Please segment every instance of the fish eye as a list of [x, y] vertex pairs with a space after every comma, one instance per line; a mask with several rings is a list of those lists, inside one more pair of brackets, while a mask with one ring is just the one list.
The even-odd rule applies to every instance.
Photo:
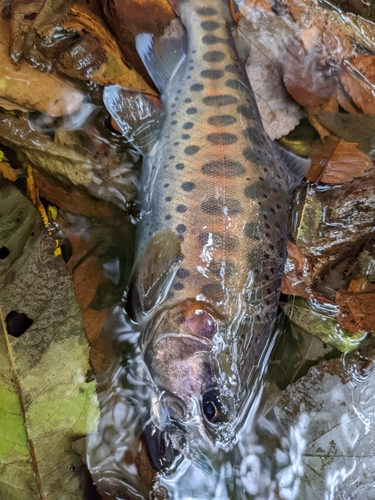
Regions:
[[202, 403], [204, 416], [209, 422], [215, 424], [221, 422], [223, 419], [223, 414], [221, 409], [221, 405], [215, 395], [211, 393], [204, 394]]

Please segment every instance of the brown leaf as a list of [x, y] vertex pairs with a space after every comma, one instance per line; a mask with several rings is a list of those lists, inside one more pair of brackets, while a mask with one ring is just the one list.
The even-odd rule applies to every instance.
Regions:
[[283, 75], [284, 82], [288, 91], [297, 102], [303, 106], [311, 105], [316, 106], [325, 102], [336, 90], [336, 81], [332, 76], [332, 69], [326, 61], [326, 56], [319, 31], [318, 33], [313, 27], [311, 30], [304, 30], [300, 35], [300, 39], [294, 39], [289, 45], [282, 61]]
[[306, 298], [310, 298], [311, 294], [308, 287], [309, 279], [309, 274], [311, 274], [311, 266], [308, 260], [298, 247], [294, 244], [288, 241], [287, 244], [287, 256], [281, 289], [283, 294], [301, 296]]
[[330, 136], [330, 131], [325, 128], [321, 123], [319, 119], [319, 115], [324, 112], [334, 113], [338, 112], [338, 102], [335, 95], [333, 95], [318, 105], [310, 105], [306, 106], [305, 111], [310, 122], [314, 127], [318, 133], [320, 138], [323, 143], [326, 138]]
[[272, 10], [272, 4], [271, 0], [244, 0], [239, 7], [240, 12], [241, 12], [244, 17], [247, 17], [249, 13], [255, 9], [263, 10], [263, 11], [267, 12], [271, 12]]
[[366, 114], [375, 114], [375, 101], [373, 93], [373, 90], [375, 82], [375, 56], [362, 54], [345, 59], [341, 65], [339, 76], [341, 82], [345, 90], [351, 97], [355, 104]]
[[13, 108], [34, 111], [45, 112], [52, 116], [61, 116], [65, 114], [70, 114], [78, 110], [82, 104], [84, 99], [84, 95], [75, 89], [72, 84], [59, 78], [55, 75], [50, 73], [43, 73], [33, 68], [27, 62], [22, 62], [15, 66], [10, 57], [8, 52], [9, 46], [9, 25], [4, 20], [0, 22], [0, 65], [2, 69], [0, 76], [0, 98], [6, 100], [10, 108], [14, 104]]
[[316, 182], [323, 170], [327, 161], [332, 155], [336, 148], [340, 140], [340, 139], [330, 134], [323, 142], [321, 140], [317, 140], [313, 143], [311, 152], [310, 157], [311, 161], [311, 165], [305, 177], [310, 182]]
[[341, 139], [329, 159], [325, 163], [323, 170], [319, 178], [319, 182], [330, 184], [340, 184], [352, 181], [354, 178], [359, 177], [373, 165], [372, 161], [363, 153], [357, 149], [358, 143], [352, 143]]
[[364, 330], [375, 335], [375, 285], [364, 278], [356, 280], [352, 280], [349, 285], [347, 291], [339, 290], [336, 296], [336, 302], [340, 307], [340, 313], [338, 319], [339, 324], [353, 333], [359, 333]]

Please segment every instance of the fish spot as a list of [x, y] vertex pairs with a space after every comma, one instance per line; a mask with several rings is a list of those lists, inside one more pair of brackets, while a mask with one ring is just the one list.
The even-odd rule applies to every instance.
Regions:
[[270, 294], [268, 295], [272, 294], [273, 290], [271, 288], [267, 288], [267, 294]]
[[192, 66], [191, 66], [187, 69], [190, 71], [191, 71], [195, 68]]
[[201, 28], [207, 31], [213, 31], [219, 28], [220, 26], [218, 22], [210, 20], [211, 21], [205, 21], [201, 22]]
[[175, 157], [176, 156], [172, 155], [170, 156], [169, 157], [170, 161], [171, 160], [175, 159]]
[[223, 235], [223, 234], [212, 232], [214, 233], [208, 232], [203, 232], [199, 234], [198, 239], [202, 246], [209, 244], [214, 248], [219, 248], [228, 251], [233, 251], [237, 246], [239, 242], [238, 238], [234, 235], [228, 234]]
[[257, 198], [265, 193], [265, 187], [261, 180], [250, 185], [245, 188], [244, 193], [247, 198], [253, 199]]
[[194, 126], [193, 122], [186, 122], [183, 126], [182, 128], [185, 130], [189, 130], [190, 129]]
[[247, 238], [254, 240], [260, 240], [260, 233], [259, 226], [258, 222], [247, 222], [244, 228], [244, 233]]
[[221, 70], [213, 69], [209, 69], [201, 71], [200, 75], [204, 78], [215, 80], [217, 80], [221, 78], [224, 74], [225, 73]]
[[275, 248], [273, 244], [269, 244], [270, 251], [271, 250], [275, 250]]
[[169, 220], [173, 217], [169, 214], [168, 214], [165, 216], [165, 220]]
[[176, 290], [181, 290], [185, 287], [184, 286], [183, 284], [178, 282], [179, 283], [175, 283], [173, 287]]
[[214, 144], [227, 145], [233, 144], [237, 142], [238, 138], [236, 135], [227, 133], [215, 133], [207, 135], [207, 139], [208, 141]]
[[224, 60], [225, 59], [225, 55], [223, 52], [219, 51], [208, 51], [210, 52], [206, 52], [203, 56], [203, 60], [207, 62], [215, 63], [216, 62], [220, 62]]
[[251, 109], [248, 106], [240, 105], [237, 108], [237, 112], [243, 116], [248, 119], [252, 119], [253, 117]]
[[171, 125], [176, 125], [178, 123], [177, 120], [173, 120], [171, 123]]
[[191, 98], [187, 98], [183, 101], [186, 103], [191, 103], [192, 101], [192, 99]]
[[176, 230], [178, 233], [182, 233], [186, 231], [186, 226], [183, 224], [179, 224], [178, 226], [177, 224]]
[[208, 266], [209, 271], [213, 273], [215, 276], [229, 278], [234, 276], [237, 274], [237, 270], [236, 266], [233, 262], [227, 261], [212, 261]]
[[181, 268], [177, 271], [176, 276], [181, 279], [185, 279], [190, 276], [190, 272], [187, 269]]
[[275, 215], [276, 213], [276, 212], [271, 206], [270, 211], [271, 213]]
[[274, 225], [275, 225], [276, 228], [280, 228], [280, 225], [278, 221], [276, 221]]
[[232, 79], [228, 79], [225, 83], [225, 85], [226, 87], [241, 91], [242, 92], [248, 92], [248, 89], [240, 81]]
[[181, 137], [182, 139], [186, 140], [190, 138], [191, 136], [188, 134], [182, 134]]
[[202, 16], [210, 16], [217, 15], [218, 13], [216, 10], [210, 7], [203, 7], [198, 10], [197, 13]]
[[228, 72], [236, 74], [238, 70], [237, 71], [237, 67], [233, 64], [228, 64], [230, 65], [226, 65], [224, 69]]
[[180, 143], [177, 141], [173, 143], [174, 146], [178, 146]]
[[266, 222], [265, 227], [266, 229], [270, 229], [270, 225], [267, 223]]
[[181, 186], [182, 190], [188, 192], [193, 190], [196, 186], [193, 182], [183, 182]]
[[242, 152], [242, 153], [246, 160], [247, 160], [260, 166], [268, 165], [268, 160], [267, 158], [262, 151], [250, 148], [245, 148]]
[[197, 108], [193, 107], [189, 108], [186, 111], [186, 113], [190, 115], [193, 114], [197, 113]]
[[165, 183], [163, 187], [165, 188], [169, 187], [169, 184], [167, 183]]
[[212, 215], [216, 215], [223, 214], [229, 216], [236, 216], [240, 214], [242, 210], [241, 202], [237, 199], [226, 197], [228, 198], [220, 197], [211, 197], [202, 202], [201, 209], [206, 213]]
[[183, 163], [180, 163], [176, 164], [175, 168], [178, 170], [182, 170], [186, 167], [185, 166]]
[[184, 205], [181, 204], [176, 207], [176, 211], [180, 213], [183, 213], [187, 211], [187, 207]]
[[245, 169], [241, 163], [235, 161], [229, 160], [220, 161], [216, 160], [204, 164], [201, 168], [202, 173], [208, 176], [239, 177], [245, 173]]
[[199, 150], [200, 149], [199, 147], [195, 145], [190, 145], [192, 146], [187, 146], [184, 151], [184, 153], [188, 155], [192, 155], [196, 154]]
[[170, 196], [169, 196], [165, 198], [165, 201], [168, 202], [172, 201], [172, 197]]
[[237, 121], [235, 117], [230, 115], [218, 115], [220, 116], [215, 116], [209, 117], [207, 121], [209, 125], [218, 126], [226, 126], [234, 124]]
[[276, 204], [276, 208], [279, 210], [282, 208], [279, 204]]
[[263, 257], [264, 255], [264, 259], [267, 259], [267, 261], [270, 257], [271, 256], [267, 253], [264, 253]]
[[234, 96], [228, 95], [218, 95], [214, 96], [207, 96], [203, 98], [202, 102], [207, 106], [220, 107], [232, 104], [235, 104], [238, 100], [238, 98]]
[[171, 116], [175, 116], [176, 114], [175, 110], [174, 112], [171, 113]]
[[214, 35], [210, 34], [211, 35], [207, 35], [203, 36], [202, 41], [203, 44], [208, 45], [213, 45], [218, 43], [222, 43], [226, 44], [227, 42], [227, 40], [223, 38], [218, 37]]
[[192, 86], [191, 84], [190, 90], [193, 91], [199, 91], [203, 90], [204, 86], [201, 84], [193, 84]]
[[220, 284], [212, 283], [211, 284], [207, 284], [202, 287], [201, 292], [205, 297], [214, 301], [219, 302], [223, 300], [224, 298], [224, 292], [222, 287]]
[[250, 266], [251, 270], [255, 271], [253, 272], [259, 273], [259, 271], [257, 268], [259, 261], [259, 252], [257, 248], [254, 248], [250, 250], [247, 256], [248, 262]]

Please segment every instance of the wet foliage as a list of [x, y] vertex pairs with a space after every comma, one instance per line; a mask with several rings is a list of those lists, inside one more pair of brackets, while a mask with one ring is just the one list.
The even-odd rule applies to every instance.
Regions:
[[337, 498], [374, 498], [375, 451], [374, 384], [375, 328], [375, 48], [374, 6], [354, 0], [328, 3], [312, 0], [246, 0], [239, 2], [241, 18], [235, 32], [266, 131], [280, 145], [312, 161], [304, 182], [296, 189], [290, 213], [288, 247], [275, 340], [259, 408], [248, 412], [256, 430], [239, 435], [239, 444], [226, 455], [222, 449], [191, 456], [182, 434], [161, 432], [149, 413], [155, 397], [142, 359], [137, 328], [126, 312], [125, 292], [133, 264], [134, 224], [144, 215], [136, 200], [142, 163], [137, 148], [123, 136], [103, 104], [103, 89], [110, 84], [146, 94], [159, 107], [159, 93], [144, 69], [135, 48], [135, 35], [145, 32], [177, 38], [184, 32], [168, 0], [38, 0], [31, 2], [0, 0], [0, 305], [1, 394], [0, 403], [0, 460], [5, 471], [0, 478], [0, 496], [10, 500], [45, 498], [86, 499], [151, 498], [184, 498], [187, 493], [201, 498], [278, 499], [321, 498], [330, 491]]

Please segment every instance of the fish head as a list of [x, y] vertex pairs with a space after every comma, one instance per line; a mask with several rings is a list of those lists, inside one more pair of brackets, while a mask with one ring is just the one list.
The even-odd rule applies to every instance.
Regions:
[[144, 358], [154, 382], [159, 388], [171, 416], [180, 421], [185, 421], [197, 418], [210, 427], [214, 426], [227, 420], [229, 405], [225, 402], [219, 386], [219, 373], [217, 360], [213, 353], [214, 337], [223, 326], [223, 318], [207, 304], [197, 301], [185, 301], [162, 313], [153, 321], [148, 333], [149, 339]]

